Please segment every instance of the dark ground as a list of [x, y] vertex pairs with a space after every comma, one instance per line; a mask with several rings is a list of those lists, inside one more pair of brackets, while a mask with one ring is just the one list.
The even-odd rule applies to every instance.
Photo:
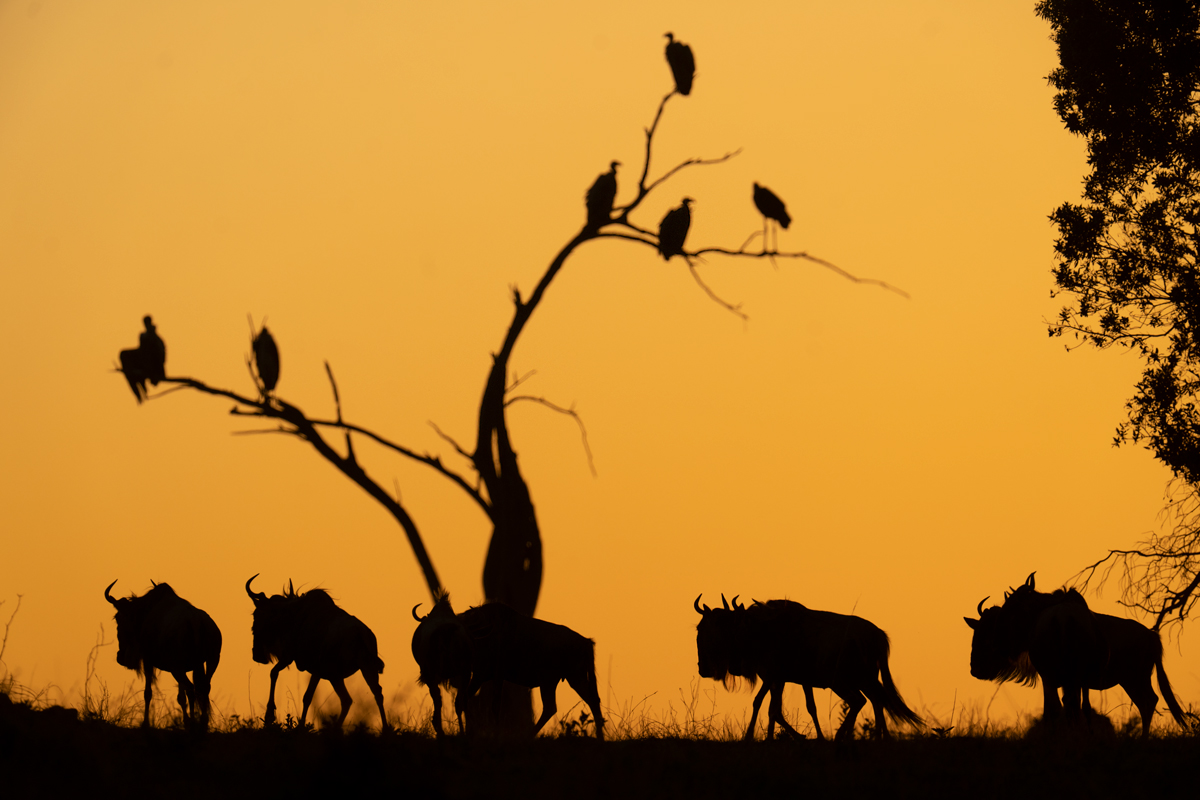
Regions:
[[1200, 737], [1182, 736], [1141, 740], [1112, 736], [1068, 739], [983, 737], [909, 738], [889, 742], [857, 741], [841, 745], [813, 741], [727, 742], [665, 738], [648, 738], [601, 743], [589, 738], [544, 738], [516, 743], [452, 738], [439, 742], [414, 732], [380, 735], [361, 730], [345, 733], [250, 729], [202, 734], [175, 730], [143, 730], [120, 727], [101, 721], [80, 721], [67, 709], [34, 710], [0, 695], [0, 795], [5, 798], [137, 796], [151, 798], [299, 797], [538, 798], [624, 798], [861, 797], [1074, 798], [1085, 797], [1162, 798], [1200, 796]]

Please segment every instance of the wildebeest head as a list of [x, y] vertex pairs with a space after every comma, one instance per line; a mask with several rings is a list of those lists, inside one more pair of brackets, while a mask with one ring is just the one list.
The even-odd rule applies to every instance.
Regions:
[[977, 607], [980, 619], [964, 617], [964, 621], [973, 629], [970, 663], [972, 676], [982, 680], [1006, 681], [1015, 679], [1028, 685], [1036, 683], [1036, 674], [1026, 652], [1022, 649], [1015, 631], [1011, 613], [997, 605], [984, 610], [983, 605], [988, 598], [984, 598]]
[[255, 574], [246, 582], [246, 590], [255, 605], [252, 626], [252, 657], [257, 663], [268, 664], [280, 655], [292, 621], [291, 611], [300, 600], [301, 595], [297, 594], [290, 580], [288, 588], [281, 594], [268, 597], [264, 592], [254, 592], [251, 588], [251, 583], [259, 575]]
[[118, 650], [116, 658], [119, 665], [137, 671], [138, 675], [142, 675], [144, 656], [142, 638], [143, 622], [149, 610], [165, 599], [177, 597], [172, 588], [167, 583], [155, 584], [152, 580], [153, 588], [140, 597], [134, 594], [126, 598], [114, 598], [110, 592], [117, 581], [115, 580], [105, 589], [104, 596], [116, 609], [115, 619], [117, 626]]
[[701, 594], [694, 602], [694, 608], [702, 617], [697, 627], [698, 672], [701, 677], [722, 681], [729, 689], [738, 677], [748, 678], [756, 682], [757, 676], [748, 665], [744, 631], [746, 610], [734, 597], [732, 607], [722, 594], [723, 608], [711, 608], [700, 603]]

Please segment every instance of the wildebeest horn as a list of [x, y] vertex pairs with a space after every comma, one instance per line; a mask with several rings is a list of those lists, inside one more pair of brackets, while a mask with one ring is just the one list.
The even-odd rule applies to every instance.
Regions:
[[266, 599], [265, 593], [255, 593], [251, 590], [250, 586], [252, 582], [261, 573], [256, 573], [254, 577], [253, 575], [246, 583], [245, 587], [248, 595], [257, 604]]
[[423, 603], [418, 603], [413, 607], [412, 612], [412, 617], [419, 622], [423, 621], [424, 617], [418, 616], [416, 612], [419, 607]]
[[1031, 588], [1034, 588], [1034, 578], [1036, 571], [1030, 573], [1025, 583], [1025, 585]]
[[291, 578], [289, 578], [289, 586], [288, 591], [289, 595], [295, 595], [294, 586]]
[[694, 607], [696, 611], [702, 615], [711, 610], [707, 605], [701, 606], [700, 601], [702, 593], [694, 600]]
[[151, 578], [152, 587], [156, 587], [158, 584], [152, 579]]
[[730, 610], [730, 606], [723, 593], [721, 594], [723, 605], [725, 610]]
[[988, 596], [981, 600], [977, 607], [977, 612], [982, 618], [983, 610], [983, 604], [991, 597]]
[[118, 601], [111, 596], [110, 591], [117, 581], [118, 580], [114, 580], [105, 590], [104, 594], [107, 601], [116, 607]]

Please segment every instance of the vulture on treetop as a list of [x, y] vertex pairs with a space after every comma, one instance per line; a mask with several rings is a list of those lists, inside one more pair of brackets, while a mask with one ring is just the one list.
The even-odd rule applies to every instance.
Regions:
[[659, 241], [658, 248], [664, 260], [668, 260], [674, 255], [684, 255], [683, 247], [691, 224], [690, 204], [694, 201], [690, 198], [684, 197], [679, 207], [672, 209], [663, 217], [659, 227]]
[[616, 168], [622, 163], [615, 160], [611, 162], [609, 172], [599, 175], [586, 194], [585, 198], [588, 218], [588, 226], [597, 228], [611, 221], [611, 212], [617, 191]]
[[763, 216], [776, 221], [785, 229], [790, 225], [791, 219], [782, 200], [769, 189], [754, 182], [753, 199], [757, 208]]
[[280, 374], [280, 358], [276, 342], [264, 324], [262, 328], [252, 341], [252, 349], [256, 368], [261, 381], [264, 395], [269, 394], [276, 387]]
[[694, 78], [695, 66], [694, 56], [690, 47], [682, 42], [675, 41], [672, 33], [668, 32], [664, 35], [668, 38], [665, 53], [676, 83], [676, 91], [680, 94], [686, 96], [690, 94]]
[[165, 365], [166, 351], [164, 342], [157, 334], [151, 316], [147, 315], [143, 319], [145, 330], [139, 335], [139, 346], [134, 349], [122, 350], [119, 355], [121, 368], [131, 389], [140, 404], [147, 395], [146, 384], [148, 380], [154, 385], [165, 379]]

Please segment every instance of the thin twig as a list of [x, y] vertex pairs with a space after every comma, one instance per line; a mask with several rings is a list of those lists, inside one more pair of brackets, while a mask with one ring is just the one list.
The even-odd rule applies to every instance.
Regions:
[[[0, 640], [0, 663], [3, 663], [3, 657], [6, 650], [9, 633], [12, 624], [21, 606], [23, 595], [17, 593], [17, 604], [5, 626], [4, 635], [2, 640]], [[0, 601], [1, 606], [6, 601]]]
[[426, 423], [435, 430], [438, 436], [449, 443], [455, 450], [458, 454], [469, 460], [472, 458], [471, 454], [465, 451], [457, 441], [449, 435], [442, 431], [437, 424], [430, 420]]
[[758, 253], [712, 247], [698, 250], [684, 254], [690, 256], [697, 256], [708, 253], [713, 253], [746, 258], [770, 258], [777, 257], [784, 258], [803, 259], [817, 264], [826, 268], [855, 283], [876, 285], [910, 299], [910, 295], [905, 291], [880, 279], [866, 278], [859, 277], [828, 261], [804, 252], [789, 252], [767, 251]]
[[580, 415], [573, 408], [564, 408], [543, 397], [521, 395], [509, 398], [503, 403], [506, 407], [520, 400], [535, 402], [563, 414], [570, 416], [575, 419], [581, 433], [582, 444], [586, 454], [590, 471], [594, 477], [599, 476], [594, 466], [593, 456], [589, 446], [586, 428]]
[[689, 270], [696, 282], [706, 293], [712, 300], [727, 310], [739, 317], [744, 321], [748, 321], [749, 317], [745, 312], [741, 311], [741, 305], [733, 305], [716, 294], [701, 278], [690, 257], [685, 257], [686, 262]]

